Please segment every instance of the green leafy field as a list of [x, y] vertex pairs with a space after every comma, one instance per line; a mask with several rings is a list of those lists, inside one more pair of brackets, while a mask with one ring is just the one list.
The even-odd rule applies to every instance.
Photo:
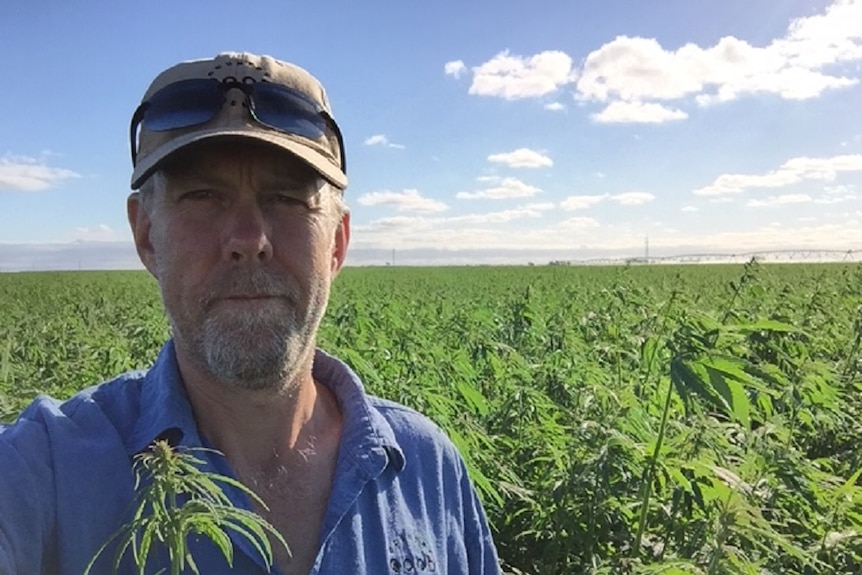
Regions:
[[[484, 501], [507, 572], [539, 574], [610, 573], [723, 574], [849, 574], [862, 570], [862, 268], [848, 265], [751, 265], [741, 266], [388, 268], [348, 269], [338, 278], [319, 344], [347, 361], [363, 378], [370, 391], [420, 409], [445, 428], [464, 454]], [[0, 274], [0, 421], [10, 421], [37, 392], [62, 397], [126, 370], [149, 366], [169, 332], [155, 283], [142, 272]]]

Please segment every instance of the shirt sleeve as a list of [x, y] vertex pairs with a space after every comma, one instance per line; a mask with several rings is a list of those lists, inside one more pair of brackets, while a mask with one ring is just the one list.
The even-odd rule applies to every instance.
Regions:
[[54, 476], [48, 455], [50, 451], [48, 438], [43, 426], [22, 416], [13, 425], [0, 429], [0, 575], [26, 575], [50, 572], [53, 554]]

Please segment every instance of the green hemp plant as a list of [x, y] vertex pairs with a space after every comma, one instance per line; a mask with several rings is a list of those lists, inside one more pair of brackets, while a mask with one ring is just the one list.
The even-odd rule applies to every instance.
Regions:
[[132, 519], [113, 533], [96, 553], [83, 574], [88, 575], [96, 562], [112, 542], [118, 542], [113, 559], [113, 573], [118, 573], [121, 560], [130, 550], [139, 575], [143, 575], [155, 543], [164, 545], [167, 549], [170, 565], [170, 575], [180, 575], [187, 565], [196, 575], [200, 572], [188, 548], [187, 539], [188, 535], [201, 535], [207, 537], [219, 548], [228, 564], [233, 566], [233, 546], [227, 532], [232, 531], [249, 540], [264, 560], [267, 569], [271, 569], [274, 557], [268, 533], [289, 552], [287, 543], [271, 524], [254, 512], [235, 507], [218, 484], [227, 484], [239, 489], [266, 510], [265, 504], [253, 491], [235, 479], [217, 473], [201, 471], [202, 461], [191, 452], [205, 449], [174, 449], [166, 440], [156, 440], [150, 449], [136, 456], [134, 467], [136, 475], [135, 511]]

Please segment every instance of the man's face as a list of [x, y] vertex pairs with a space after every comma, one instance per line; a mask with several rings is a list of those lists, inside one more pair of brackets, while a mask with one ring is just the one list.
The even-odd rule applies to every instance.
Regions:
[[208, 376], [237, 389], [278, 389], [310, 366], [317, 328], [326, 308], [331, 283], [342, 264], [349, 235], [349, 218], [335, 216], [329, 190], [311, 169], [285, 153], [264, 146], [241, 143], [200, 144], [171, 163], [160, 175], [149, 210], [130, 200], [129, 211], [140, 256], [151, 273], [157, 278], [173, 329], [178, 355], [188, 359]]

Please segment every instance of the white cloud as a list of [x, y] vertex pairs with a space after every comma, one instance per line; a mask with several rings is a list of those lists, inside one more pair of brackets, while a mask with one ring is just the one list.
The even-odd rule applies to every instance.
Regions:
[[573, 211], [587, 209], [609, 197], [606, 193], [605, 195], [589, 195], [571, 196], [567, 198], [560, 203], [561, 208], [566, 211]]
[[473, 80], [468, 93], [476, 95], [495, 96], [510, 100], [543, 96], [554, 92], [563, 86], [574, 81], [575, 76], [571, 57], [560, 51], [546, 51], [527, 57], [512, 55], [507, 51], [503, 51], [490, 60], [472, 69]]
[[520, 148], [512, 152], [493, 154], [486, 159], [493, 163], [502, 163], [514, 168], [534, 168], [549, 167], [553, 166], [553, 162], [551, 158], [536, 151], [525, 148]]
[[119, 234], [111, 228], [105, 224], [100, 224], [94, 227], [76, 227], [72, 235], [73, 241], [80, 242], [91, 242], [95, 241], [99, 242], [114, 241], [121, 239]]
[[448, 218], [447, 223], [469, 224], [504, 223], [526, 218], [536, 218], [541, 217], [542, 213], [553, 208], [553, 204], [547, 203], [541, 203], [539, 204], [529, 204], [515, 209], [493, 212], [482, 214], [473, 214]]
[[[689, 43], [674, 50], [665, 49], [655, 38], [619, 36], [591, 53], [585, 59], [577, 84], [577, 97], [582, 100], [611, 103], [596, 117], [596, 121], [643, 121], [644, 116], [654, 121], [682, 119], [684, 112], [643, 108], [652, 101], [679, 100], [693, 98], [700, 106], [729, 101], [751, 94], [773, 94], [781, 98], [798, 100], [818, 97], [825, 91], [859, 84], [859, 79], [835, 74], [833, 65], [862, 61], [862, 2], [855, 0], [837, 0], [821, 14], [793, 20], [784, 35], [765, 46], [755, 46], [732, 36], [723, 37], [712, 46], [704, 47]], [[621, 107], [620, 102], [632, 105]]]
[[847, 186], [843, 185], [835, 186], [823, 186], [823, 197], [815, 198], [814, 203], [817, 204], [838, 204], [842, 202], [849, 202], [857, 199], [856, 191], [856, 187], [851, 185]]
[[541, 192], [539, 188], [527, 184], [516, 178], [503, 178], [499, 185], [489, 188], [473, 192], [459, 192], [455, 197], [459, 199], [506, 199], [517, 198], [532, 197]]
[[363, 143], [368, 146], [373, 146], [378, 145], [387, 147], [400, 149], [404, 149], [403, 145], [392, 143], [388, 140], [387, 136], [382, 134], [379, 134], [368, 137]]
[[838, 185], [834, 186], [825, 186], [823, 190], [827, 196], [848, 196], [853, 195], [852, 186], [842, 185]]
[[552, 102], [544, 105], [544, 109], [551, 111], [566, 111], [566, 106], [561, 103], [557, 102]]
[[398, 216], [392, 216], [371, 221], [365, 224], [359, 224], [352, 226], [353, 231], [370, 232], [393, 232], [398, 234], [405, 230], [410, 231], [416, 231], [429, 230], [434, 226], [435, 220], [430, 218], [420, 217]]
[[691, 213], [699, 211], [699, 210], [700, 209], [695, 206], [687, 205], [682, 207], [680, 211], [684, 212]]
[[0, 159], [0, 190], [13, 190], [29, 192], [43, 191], [51, 188], [63, 181], [81, 177], [78, 173], [67, 169], [48, 166], [43, 160], [25, 156], [7, 155]]
[[775, 43], [780, 51], [790, 56], [795, 64], [807, 67], [817, 67], [862, 58], [862, 28], [859, 24], [862, 19], [862, 5], [856, 0], [838, 0], [828, 7], [824, 13], [794, 20], [788, 28], [788, 35], [783, 39]]
[[656, 197], [652, 194], [647, 192], [628, 192], [620, 194], [610, 195], [609, 199], [625, 206], [631, 206], [642, 205], [653, 201]]
[[830, 158], [817, 158], [799, 157], [790, 159], [779, 168], [762, 175], [754, 174], [724, 174], [720, 176], [710, 185], [696, 189], [692, 193], [699, 196], [725, 196], [738, 194], [748, 189], [757, 188], [778, 188], [788, 186], [806, 180], [833, 181], [839, 172], [862, 171], [862, 154], [837, 156]]
[[[685, 62], [674, 52], [665, 51], [655, 39], [647, 38], [619, 36], [612, 41], [589, 54], [585, 60], [583, 70], [577, 84], [578, 94], [581, 98], [600, 101], [615, 99], [627, 101], [639, 101], [645, 99], [675, 99], [700, 90], [702, 86], [696, 75], [680, 73]], [[680, 51], [701, 50], [696, 46], [687, 44]]]
[[[605, 109], [592, 116], [595, 121], [605, 123], [657, 123], [686, 119], [686, 111], [660, 103], [675, 100], [693, 101], [702, 106], [733, 100], [752, 94], [772, 94], [784, 99], [800, 100], [819, 97], [823, 92], [859, 84], [860, 78], [839, 75], [834, 65], [862, 62], [862, 2], [855, 0], [837, 0], [822, 13], [791, 21], [784, 35], [763, 46], [755, 46], [732, 36], [724, 36], [713, 45], [704, 47], [690, 43], [675, 49], [666, 49], [654, 38], [619, 36], [587, 55], [580, 70], [569, 55], [560, 51], [544, 51], [531, 56], [514, 55], [504, 51], [471, 70], [473, 76], [469, 94], [495, 96], [510, 100], [547, 96], [570, 84], [575, 84], [577, 100], [606, 103]], [[466, 64], [459, 60], [446, 63], [444, 69], [447, 74], [457, 77], [466, 72]], [[565, 108], [558, 101], [544, 105], [546, 109], [558, 111]]]
[[526, 209], [542, 211], [549, 211], [555, 209], [555, 204], [551, 202], [543, 202], [541, 203], [532, 203], [525, 206]]
[[[555, 208], [554, 203], [530, 203], [513, 209], [483, 213], [468, 214], [459, 216], [409, 217], [390, 217], [378, 219], [366, 224], [353, 226], [355, 230], [374, 233], [388, 233], [392, 232], [403, 233], [417, 231], [427, 232], [429, 230], [447, 228], [450, 234], [460, 234], [466, 229], [452, 226], [493, 224], [501, 224], [529, 218], [540, 218], [542, 214]], [[433, 246], [435, 242], [434, 238], [425, 237], [425, 247]], [[469, 233], [478, 233], [475, 229]]]
[[852, 201], [857, 199], [857, 195], [850, 193], [842, 196], [826, 194], [824, 197], [816, 198], [812, 201], [816, 204], [823, 205], [827, 205], [841, 203], [848, 201]]
[[466, 71], [466, 67], [463, 61], [459, 60], [451, 61], [446, 63], [444, 67], [444, 71], [446, 75], [450, 75], [456, 77], [454, 78], [459, 78], [464, 71]]
[[765, 199], [755, 199], [749, 200], [745, 205], [749, 207], [763, 207], [785, 205], [792, 204], [811, 203], [813, 200], [808, 194], [786, 194], [785, 195], [771, 196]]
[[661, 123], [669, 121], [686, 119], [688, 114], [678, 109], [672, 109], [657, 103], [648, 103], [633, 101], [616, 101], [609, 104], [602, 112], [591, 115], [592, 119], [599, 123]]
[[405, 211], [421, 213], [437, 213], [445, 211], [448, 209], [445, 203], [429, 198], [422, 196], [418, 190], [414, 189], [408, 189], [401, 192], [383, 191], [373, 192], [360, 196], [357, 201], [360, 204], [366, 206], [379, 206], [381, 205], [392, 206], [398, 211]]
[[600, 227], [598, 221], [593, 218], [587, 217], [573, 217], [575, 218], [570, 218], [560, 223], [558, 227], [567, 230], [583, 230], [594, 229]]

